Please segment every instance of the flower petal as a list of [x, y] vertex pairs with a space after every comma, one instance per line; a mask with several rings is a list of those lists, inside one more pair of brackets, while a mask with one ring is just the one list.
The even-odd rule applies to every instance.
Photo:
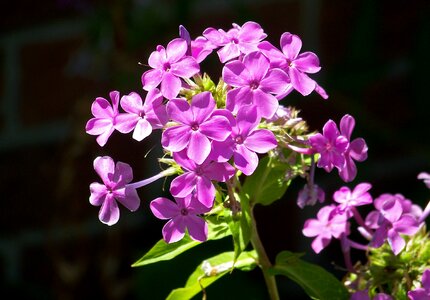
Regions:
[[251, 74], [243, 62], [237, 60], [227, 63], [224, 67], [222, 73], [222, 77], [225, 83], [226, 83], [234, 87], [240, 87], [247, 86], [249, 81], [253, 79]]
[[180, 99], [173, 99], [168, 102], [167, 107], [167, 112], [170, 118], [174, 121], [184, 124], [191, 125], [194, 121], [194, 119], [192, 111], [190, 106], [186, 100]]
[[272, 69], [264, 79], [260, 82], [260, 86], [262, 90], [269, 93], [280, 94], [284, 94], [285, 92], [289, 87], [291, 85], [289, 76], [283, 70], [279, 69]]
[[152, 133], [152, 127], [150, 123], [145, 119], [140, 119], [137, 123], [136, 125], [132, 136], [134, 140], [141, 141]]
[[213, 98], [211, 93], [209, 92], [203, 92], [196, 95], [192, 98], [191, 105], [191, 110], [193, 114], [193, 118], [196, 123], [200, 124], [209, 118], [216, 106], [215, 100]]
[[272, 95], [265, 92], [259, 89], [255, 89], [253, 93], [253, 104], [255, 104], [258, 108], [258, 110], [260, 114], [263, 118], [270, 119], [275, 113], [278, 108], [279, 104], [278, 100]]
[[352, 116], [348, 115], [344, 115], [341, 120], [340, 123], [340, 130], [341, 134], [345, 136], [348, 140], [350, 140], [352, 133], [353, 130], [355, 126], [355, 120]]
[[157, 87], [160, 83], [163, 77], [164, 71], [157, 69], [153, 69], [147, 71], [142, 74], [141, 80], [143, 87], [144, 90], [149, 91]]
[[387, 240], [395, 255], [399, 254], [402, 251], [406, 244], [403, 238], [394, 230], [390, 230], [388, 231]]
[[201, 133], [196, 131], [196, 132], [192, 131], [191, 134], [187, 150], [187, 156], [198, 164], [202, 164], [204, 160], [208, 157], [211, 149], [211, 144], [209, 140], [206, 136]]
[[185, 233], [185, 224], [183, 218], [184, 217], [175, 217], [169, 221], [165, 224], [162, 230], [163, 238], [167, 243], [172, 243], [176, 242], [180, 240], [184, 237]]
[[230, 123], [226, 117], [222, 116], [218, 115], [220, 116], [213, 116], [208, 120], [201, 124], [200, 125], [199, 131], [206, 136], [216, 141], [223, 141], [229, 136], [230, 136], [232, 128], [231, 129]]
[[91, 192], [89, 199], [90, 204], [96, 206], [101, 206], [105, 200], [106, 196], [108, 192], [106, 186], [96, 182], [90, 184], [90, 194]]
[[193, 76], [199, 72], [200, 71], [200, 67], [196, 60], [192, 57], [185, 57], [179, 61], [178, 62], [171, 65], [171, 73], [179, 77], [185, 78], [189, 78]]
[[131, 182], [133, 178], [133, 174], [131, 166], [129, 164], [121, 162], [117, 162], [115, 168], [113, 179], [115, 183], [115, 187], [121, 188], [125, 186], [126, 184]]
[[288, 71], [288, 74], [290, 78], [291, 82], [293, 86], [298, 92], [304, 96], [308, 95], [314, 90], [316, 86], [316, 82], [305, 74], [295, 68], [291, 67]]
[[302, 42], [300, 38], [296, 35], [292, 34], [288, 32], [286, 32], [282, 34], [280, 41], [282, 51], [286, 56], [289, 60], [295, 60], [298, 55], [300, 51], [302, 46]]
[[186, 53], [187, 51], [187, 43], [184, 39], [180, 38], [176, 38], [174, 39], [168, 43], [166, 50], [166, 54], [167, 58], [170, 63], [174, 63], [181, 59]]
[[160, 90], [163, 96], [168, 99], [172, 99], [177, 96], [180, 90], [181, 86], [181, 80], [170, 72], [165, 72], [162, 78]]
[[179, 176], [172, 180], [170, 187], [170, 193], [175, 197], [184, 197], [190, 194], [195, 189], [197, 180], [195, 173], [191, 172], [187, 172]]
[[241, 170], [245, 175], [249, 176], [254, 172], [258, 165], [258, 157], [256, 153], [248, 149], [243, 145], [237, 145], [236, 150], [233, 156], [234, 158], [234, 163], [237, 169]]
[[218, 55], [221, 63], [225, 63], [230, 60], [237, 57], [241, 54], [239, 49], [238, 45], [237, 45], [233, 43], [228, 43], [220, 49], [217, 52]]
[[105, 200], [102, 205], [99, 212], [99, 219], [101, 222], [110, 226], [115, 224], [117, 223], [119, 219], [120, 213], [118, 206], [115, 200], [112, 195], [107, 195]]
[[185, 125], [179, 125], [181, 126], [176, 126], [168, 128], [163, 132], [161, 142], [163, 147], [169, 151], [178, 152], [184, 149], [188, 145], [191, 135], [191, 131], [189, 126]]
[[306, 52], [302, 53], [294, 60], [293, 64], [299, 71], [307, 73], [317, 73], [321, 69], [320, 65], [319, 60], [316, 54], [312, 52]]
[[266, 129], [260, 129], [254, 131], [245, 139], [244, 144], [247, 148], [255, 152], [260, 153], [266, 153], [270, 150], [274, 149], [277, 145], [277, 142], [275, 137], [273, 133], [270, 131]]
[[115, 164], [112, 158], [108, 156], [106, 156], [100, 157], [100, 156], [95, 159], [93, 163], [94, 169], [100, 177], [105, 185], [110, 188], [113, 183], [113, 179], [115, 170]]
[[132, 131], [136, 126], [136, 125], [141, 118], [136, 114], [128, 113], [120, 113], [115, 119], [115, 124], [114, 128], [120, 132], [123, 133], [128, 133]]
[[249, 78], [251, 81], [259, 84], [261, 81], [266, 75], [269, 69], [270, 65], [269, 61], [262, 53], [258, 51], [254, 51], [246, 55], [243, 59], [243, 64], [245, 65], [247, 70], [252, 74], [252, 78]]
[[121, 195], [117, 194], [118, 190], [114, 191], [114, 195], [117, 200], [125, 207], [132, 212], [136, 211], [140, 206], [140, 199], [135, 188], [130, 188], [126, 187], [120, 190], [122, 191]]
[[159, 219], [170, 219], [178, 215], [180, 215], [180, 209], [179, 209], [177, 204], [170, 200], [166, 198], [162, 197], [159, 197], [153, 200], [152, 200], [150, 204], [150, 208], [155, 217]]
[[91, 109], [92, 114], [97, 118], [112, 119], [113, 119], [114, 115], [114, 112], [112, 106], [109, 102], [109, 101], [104, 98], [98, 96], [92, 104]]
[[252, 104], [253, 98], [253, 94], [250, 89], [249, 87], [241, 87], [243, 88], [238, 88], [228, 91], [226, 99], [226, 109], [230, 111], [235, 114], [237, 113], [239, 109], [243, 106]]
[[206, 222], [201, 218], [193, 215], [189, 215], [186, 217], [184, 217], [184, 221], [188, 230], [190, 237], [194, 240], [198, 241], [203, 242], [207, 240], [208, 230], [208, 226]]
[[202, 176], [198, 176], [196, 182], [197, 194], [197, 200], [205, 206], [205, 207], [210, 208], [214, 205], [213, 204], [215, 196], [215, 188], [210, 180], [206, 177]]
[[128, 95], [125, 95], [122, 97], [120, 102], [121, 106], [124, 110], [125, 111], [129, 113], [138, 114], [142, 112], [143, 110], [143, 102], [139, 94], [135, 93], [136, 92], [132, 92]]

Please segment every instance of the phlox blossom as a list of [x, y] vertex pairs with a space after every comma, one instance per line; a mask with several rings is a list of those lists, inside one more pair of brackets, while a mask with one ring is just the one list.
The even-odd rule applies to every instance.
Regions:
[[138, 209], [140, 205], [140, 200], [135, 188], [126, 187], [128, 183], [130, 183], [133, 178], [132, 169], [128, 164], [121, 162], [114, 163], [113, 159], [107, 156], [103, 157], [97, 157], [94, 161], [94, 168], [104, 183], [102, 184], [95, 182], [90, 185], [90, 190], [91, 194], [89, 200], [90, 203], [95, 206], [101, 206], [99, 213], [99, 218], [101, 222], [109, 225], [113, 225], [118, 222], [120, 214], [117, 202], [119, 202], [132, 212]]

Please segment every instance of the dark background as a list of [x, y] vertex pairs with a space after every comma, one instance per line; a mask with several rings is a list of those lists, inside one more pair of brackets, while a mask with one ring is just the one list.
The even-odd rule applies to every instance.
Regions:
[[[159, 134], [138, 143], [129, 136], [115, 133], [104, 148], [98, 147], [94, 138], [85, 134], [85, 123], [91, 117], [90, 106], [96, 96], [108, 97], [109, 90], [119, 90], [122, 94], [141, 90], [140, 76], [147, 69], [137, 64], [145, 62], [157, 44], [165, 45], [178, 35], [178, 25], [183, 24], [195, 38], [208, 26], [228, 30], [233, 22], [241, 25], [249, 19], [260, 23], [274, 45], [278, 46], [280, 34], [287, 31], [297, 34], [303, 39], [303, 51], [317, 52], [323, 69], [314, 77], [331, 95], [327, 102], [314, 93], [305, 99], [294, 92], [282, 103], [298, 106], [313, 130], [320, 130], [329, 117], [337, 122], [346, 113], [353, 115], [357, 122], [353, 137], [365, 137], [369, 147], [369, 159], [358, 165], [359, 175], [350, 187], [362, 181], [372, 182], [373, 197], [385, 192], [402, 194], [424, 206], [430, 192], [415, 178], [420, 171], [430, 171], [429, 114], [428, 79], [430, 44], [430, 18], [428, 1], [389, 1], [297, 0], [169, 1], [165, 0], [103, 1], [78, 0], [36, 1], [25, 0], [3, 2], [0, 20], [0, 188], [0, 290], [2, 294], [27, 299], [164, 299], [170, 290], [184, 285], [187, 277], [203, 259], [233, 248], [229, 239], [207, 243], [169, 262], [138, 268], [129, 267], [160, 238], [163, 223], [152, 216], [148, 207], [149, 201], [164, 194], [162, 181], [138, 190], [143, 203], [138, 212], [132, 214], [122, 209], [120, 222], [111, 228], [102, 224], [97, 219], [98, 209], [88, 203], [88, 184], [99, 179], [91, 167], [95, 156], [106, 155], [133, 165], [135, 180], [158, 173]], [[305, 259], [321, 264], [340, 278], [344, 274], [339, 246], [335, 241], [318, 256], [311, 254], [310, 240], [300, 234], [305, 218], [314, 216], [319, 206], [300, 210], [295, 204], [297, 191], [305, 182], [298, 180], [284, 198], [269, 207], [257, 207], [257, 219], [262, 238], [271, 259], [283, 249], [307, 253]], [[267, 299], [262, 275], [256, 270], [249, 273], [234, 272], [208, 288], [209, 299]], [[316, 179], [329, 196], [343, 184], [336, 174], [318, 170]], [[287, 280], [279, 278], [281, 299], [306, 299], [299, 287]], [[216, 78], [221, 70], [208, 63], [206, 70]]]

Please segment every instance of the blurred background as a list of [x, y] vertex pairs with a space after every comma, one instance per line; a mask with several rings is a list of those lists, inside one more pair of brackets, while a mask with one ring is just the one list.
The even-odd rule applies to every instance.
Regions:
[[[2, 294], [25, 299], [164, 299], [171, 289], [183, 286], [188, 276], [204, 258], [233, 249], [230, 239], [207, 243], [168, 262], [139, 268], [129, 267], [161, 238], [162, 222], [151, 215], [148, 205], [149, 201], [165, 194], [163, 181], [138, 190], [143, 206], [133, 215], [122, 208], [120, 221], [113, 228], [102, 224], [97, 219], [98, 208], [89, 205], [89, 183], [99, 180], [91, 165], [95, 157], [103, 154], [133, 165], [135, 179], [145, 178], [158, 173], [159, 135], [155, 134], [139, 144], [128, 135], [114, 133], [105, 147], [100, 148], [93, 137], [85, 134], [85, 122], [92, 117], [89, 107], [96, 96], [108, 97], [110, 90], [118, 90], [122, 94], [141, 90], [140, 76], [147, 69], [137, 62], [147, 63], [148, 56], [158, 44], [165, 45], [178, 35], [178, 25], [183, 24], [195, 39], [207, 26], [229, 30], [233, 22], [240, 25], [249, 20], [259, 22], [268, 35], [268, 40], [278, 47], [281, 33], [288, 31], [299, 35], [303, 41], [302, 51], [317, 52], [323, 69], [314, 78], [330, 93], [330, 100], [324, 101], [316, 93], [304, 98], [293, 92], [283, 103], [297, 106], [313, 130], [320, 130], [328, 119], [338, 121], [346, 112], [357, 118], [353, 137], [365, 137], [369, 148], [369, 160], [358, 164], [359, 174], [350, 187], [362, 181], [372, 182], [374, 198], [382, 193], [401, 193], [423, 207], [430, 198], [430, 191], [415, 178], [420, 171], [430, 171], [428, 73], [430, 66], [430, 13], [428, 1], [318, 0], [234, 0], [212, 1], [182, 0], [130, 0], [126, 1], [58, 0], [37, 1], [21, 0], [3, 2], [0, 23], [0, 187], [2, 191], [0, 206], [0, 290]], [[305, 219], [314, 216], [319, 207], [299, 209], [295, 203], [298, 191], [305, 182], [297, 179], [285, 198], [269, 207], [257, 207], [256, 215], [263, 242], [272, 260], [280, 250], [306, 252], [305, 259], [318, 263], [341, 278], [344, 273], [339, 245], [334, 242], [318, 256], [311, 254], [310, 239], [302, 237], [300, 233]], [[234, 272], [208, 288], [209, 299], [267, 299], [263, 278], [258, 269], [249, 273]], [[316, 180], [326, 191], [328, 197], [343, 184], [334, 171], [331, 175], [318, 169]], [[279, 278], [281, 299], [307, 299], [300, 288], [288, 280]], [[206, 70], [215, 80], [220, 74], [220, 67], [209, 63]]]

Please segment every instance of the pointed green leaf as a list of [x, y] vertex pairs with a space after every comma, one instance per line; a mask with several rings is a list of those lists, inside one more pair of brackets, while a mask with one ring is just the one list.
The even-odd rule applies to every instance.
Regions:
[[278, 254], [276, 258], [276, 264], [268, 271], [274, 275], [284, 275], [299, 284], [312, 299], [328, 300], [335, 299], [349, 299], [349, 295], [345, 287], [334, 275], [317, 265], [303, 261], [299, 258], [302, 254], [297, 254], [287, 251], [283, 251]]
[[[177, 242], [169, 244], [162, 240], [158, 241], [145, 255], [132, 265], [132, 267], [137, 267], [146, 265], [154, 263], [161, 261], [169, 260], [186, 251], [202, 243], [191, 239], [188, 235], [185, 235], [183, 239]], [[220, 239], [231, 234], [227, 224], [223, 223], [208, 222], [208, 240], [215, 240]]]
[[234, 264], [234, 252], [227, 252], [220, 254], [202, 262], [190, 276], [187, 281], [185, 287], [179, 288], [172, 291], [167, 298], [167, 300], [185, 300], [190, 299], [217, 280], [228, 273], [228, 272], [234, 268], [246, 271], [252, 270], [256, 265], [256, 255], [255, 251], [250, 251], [248, 252], [243, 252]]

